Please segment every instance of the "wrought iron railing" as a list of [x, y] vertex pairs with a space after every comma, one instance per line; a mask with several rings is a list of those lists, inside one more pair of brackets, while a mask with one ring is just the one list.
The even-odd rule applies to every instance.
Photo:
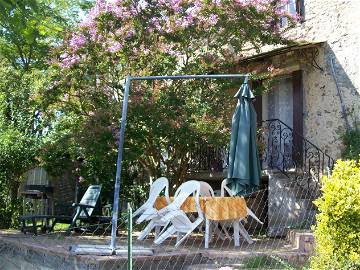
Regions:
[[189, 169], [192, 172], [200, 172], [205, 171], [218, 172], [222, 172], [225, 167], [226, 169], [227, 154], [227, 150], [223, 147], [209, 145], [207, 142], [202, 142], [197, 144], [190, 154], [190, 158]]
[[263, 121], [261, 129], [261, 146], [258, 148], [263, 149], [261, 154], [262, 158], [262, 170], [278, 170], [293, 180], [297, 184], [309, 190], [315, 196], [319, 194], [320, 180], [321, 176], [324, 174], [330, 173], [334, 165], [334, 159], [324, 152], [318, 147], [302, 136], [298, 134], [289, 126], [280, 120], [278, 119], [272, 119]]
[[[258, 143], [262, 168], [264, 170], [273, 170], [281, 172], [296, 184], [305, 188], [315, 196], [319, 194], [320, 179], [323, 174], [329, 173], [332, 169], [335, 161], [330, 156], [308, 140], [295, 132], [290, 126], [278, 119], [271, 119], [263, 121], [258, 134]], [[203, 171], [222, 172], [227, 166], [228, 152], [225, 148], [210, 146], [205, 143], [199, 143], [191, 154], [189, 169], [191, 171]]]

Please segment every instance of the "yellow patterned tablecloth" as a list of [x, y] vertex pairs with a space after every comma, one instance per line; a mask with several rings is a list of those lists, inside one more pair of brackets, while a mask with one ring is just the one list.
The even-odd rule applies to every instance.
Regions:
[[[206, 218], [210, 220], [214, 220], [218, 221], [239, 219], [243, 218], [247, 216], [247, 212], [245, 199], [241, 197], [200, 197], [200, 206]], [[183, 211], [188, 213], [193, 212], [197, 212], [195, 204], [195, 201], [193, 197], [188, 197], [181, 207]], [[167, 203], [165, 197], [157, 197], [154, 207], [159, 210], [167, 206]], [[174, 200], [171, 196], [170, 201]]]

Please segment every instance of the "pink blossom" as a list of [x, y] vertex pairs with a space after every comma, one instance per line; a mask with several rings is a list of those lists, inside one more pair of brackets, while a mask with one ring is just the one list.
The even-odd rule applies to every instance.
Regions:
[[81, 34], [73, 34], [71, 38], [70, 37], [69, 45], [72, 49], [76, 51], [81, 48], [86, 44], [86, 38], [83, 34], [79, 33]]
[[126, 39], [130, 39], [135, 35], [135, 31], [133, 30], [129, 30], [131, 31], [128, 31], [125, 37]]
[[155, 28], [157, 31], [161, 32], [162, 30], [162, 26], [161, 26], [159, 18], [155, 17], [151, 19], [151, 23]]
[[218, 21], [219, 17], [218, 19], [218, 15], [214, 14], [212, 14], [209, 16], [209, 20], [208, 23], [212, 26], [216, 25]]
[[65, 68], [69, 68], [73, 66], [79, 62], [80, 61], [80, 57], [78, 55], [74, 55], [70, 56], [66, 55], [66, 57], [62, 59], [60, 63], [61, 67]]
[[107, 47], [107, 50], [112, 53], [115, 53], [121, 50], [122, 50], [123, 46], [124, 45], [117, 41], [113, 41], [109, 44], [111, 45]]
[[217, 6], [220, 6], [221, 4], [221, 0], [212, 0], [212, 3]]

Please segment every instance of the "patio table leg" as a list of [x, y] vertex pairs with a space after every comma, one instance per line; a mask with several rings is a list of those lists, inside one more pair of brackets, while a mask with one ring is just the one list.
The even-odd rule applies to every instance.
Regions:
[[239, 237], [240, 226], [238, 225], [240, 225], [239, 220], [235, 220], [233, 221], [234, 235], [234, 246], [240, 246], [240, 242]]
[[36, 218], [34, 217], [31, 218], [32, 222], [32, 226], [34, 235], [37, 235], [37, 229]]
[[207, 249], [209, 246], [210, 230], [210, 221], [207, 219], [206, 218], [205, 225], [205, 248]]
[[25, 235], [26, 233], [26, 223], [24, 218], [22, 221], [21, 233], [22, 231]]

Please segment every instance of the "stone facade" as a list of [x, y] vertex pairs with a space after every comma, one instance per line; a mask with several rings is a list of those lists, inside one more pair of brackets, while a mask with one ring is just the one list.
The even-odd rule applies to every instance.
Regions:
[[[340, 91], [349, 124], [353, 126], [356, 122], [360, 123], [360, 56], [359, 52], [360, 46], [360, 28], [358, 24], [360, 16], [360, 0], [304, 0], [304, 20], [288, 33], [289, 37], [298, 41], [315, 44], [300, 50], [290, 50], [274, 55], [265, 56], [260, 60], [248, 61], [247, 71], [253, 71], [262, 66], [271, 65], [281, 75], [285, 75], [297, 70], [302, 70], [302, 85], [304, 94], [303, 117], [304, 128], [303, 135], [335, 159], [341, 157], [342, 143], [339, 135], [346, 130], [346, 125], [338, 92]], [[275, 48], [264, 47], [262, 52], [269, 52]], [[335, 80], [337, 80], [339, 89], [337, 89]]]
[[[307, 41], [324, 41], [323, 45], [320, 49], [316, 60], [323, 71], [313, 68], [304, 69], [303, 76], [304, 98], [304, 135], [335, 158], [339, 158], [341, 154], [341, 141], [338, 136], [346, 127], [345, 120], [342, 114], [340, 99], [337, 90], [334, 75], [338, 83], [339, 89], [342, 96], [350, 124], [351, 125], [360, 120], [360, 56], [359, 52], [360, 44], [360, 28], [358, 24], [360, 16], [360, 1], [356, 0], [304, 0], [305, 12], [305, 21], [294, 31], [295, 35]], [[331, 62], [333, 62], [334, 72], [332, 71]]]

